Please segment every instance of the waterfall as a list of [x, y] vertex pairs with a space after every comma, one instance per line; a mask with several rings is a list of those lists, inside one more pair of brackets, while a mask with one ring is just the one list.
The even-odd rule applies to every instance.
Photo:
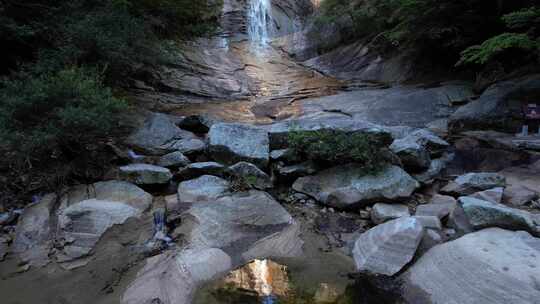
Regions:
[[270, 0], [250, 0], [250, 6], [248, 15], [249, 19], [248, 33], [251, 41], [265, 43], [269, 40], [268, 26], [271, 6], [270, 4]]

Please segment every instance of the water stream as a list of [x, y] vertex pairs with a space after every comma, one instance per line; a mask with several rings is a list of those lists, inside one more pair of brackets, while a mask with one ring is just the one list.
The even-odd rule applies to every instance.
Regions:
[[270, 17], [271, 7], [270, 0], [251, 0], [248, 15], [249, 21], [248, 29], [248, 33], [250, 41], [258, 43], [266, 44], [269, 39], [269, 34], [268, 25], [271, 18]]

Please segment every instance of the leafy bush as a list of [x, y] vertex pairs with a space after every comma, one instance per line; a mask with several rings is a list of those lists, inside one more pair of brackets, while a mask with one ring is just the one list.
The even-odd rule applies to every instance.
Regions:
[[349, 134], [345, 132], [330, 130], [321, 130], [319, 131], [294, 131], [290, 132], [288, 137], [289, 147], [300, 159], [307, 159], [332, 165], [352, 163], [357, 163], [365, 167], [367, 173], [372, 173], [378, 171], [387, 161], [385, 150], [391, 139], [374, 134], [367, 134], [357, 133]]
[[538, 41], [533, 40], [526, 34], [505, 33], [489, 39], [480, 45], [467, 48], [466, 50], [462, 52], [462, 57], [456, 65], [469, 64], [479, 64], [481, 65], [485, 64], [499, 55], [510, 50], [520, 50], [528, 52], [536, 50], [540, 47]]
[[540, 25], [540, 9], [535, 7], [525, 8], [521, 10], [504, 15], [502, 18], [508, 28], [517, 30], [526, 29], [530, 28], [531, 26]]
[[18, 158], [29, 160], [43, 160], [67, 150], [76, 150], [98, 138], [105, 137], [116, 127], [119, 113], [127, 108], [127, 104], [122, 100], [114, 97], [110, 89], [104, 87], [96, 73], [75, 68], [71, 68], [52, 73], [37, 75], [22, 72], [10, 80], [3, 81], [0, 90], [0, 116], [1, 142], [12, 147], [17, 153]]

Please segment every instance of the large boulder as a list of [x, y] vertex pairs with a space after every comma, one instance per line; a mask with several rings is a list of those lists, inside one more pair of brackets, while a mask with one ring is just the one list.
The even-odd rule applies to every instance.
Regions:
[[267, 127], [270, 144], [271, 149], [280, 149], [288, 147], [289, 132], [294, 131], [319, 131], [326, 130], [339, 131], [351, 134], [358, 133], [376, 135], [382, 144], [389, 145], [391, 144], [392, 138], [391, 132], [382, 127], [362, 120], [344, 119], [295, 119], [273, 124]]
[[184, 138], [186, 139], [181, 139], [173, 142], [167, 146], [168, 150], [177, 151], [191, 157], [202, 153], [206, 151], [207, 147], [207, 143], [199, 138]]
[[190, 160], [181, 152], [180, 151], [176, 151], [163, 156], [158, 160], [158, 165], [162, 167], [181, 167], [186, 166], [190, 164]]
[[140, 185], [144, 185], [167, 184], [171, 180], [173, 176], [170, 170], [166, 168], [158, 166], [146, 164], [133, 164], [125, 166], [119, 168], [119, 175], [121, 179]]
[[[297, 225], [289, 213], [267, 193], [253, 190], [248, 192], [240, 193], [235, 193], [229, 196], [224, 196], [210, 202], [203, 202], [192, 205], [189, 209], [181, 214], [181, 226], [174, 231], [175, 234], [182, 234], [191, 247], [204, 247], [219, 248], [225, 251], [236, 261], [246, 261], [252, 258], [294, 256], [300, 252], [303, 242], [299, 239]], [[255, 251], [259, 254], [255, 256], [249, 253]]]
[[450, 118], [450, 128], [454, 131], [488, 129], [515, 132], [522, 121], [522, 104], [524, 100], [529, 100], [531, 96], [537, 96], [540, 91], [540, 75], [532, 75], [517, 79], [501, 82], [493, 85], [486, 90], [477, 100], [473, 101], [466, 105], [459, 108]]
[[443, 193], [447, 193], [457, 195], [469, 195], [479, 191], [482, 191], [498, 187], [506, 187], [506, 180], [504, 176], [496, 173], [468, 173], [458, 177], [447, 185], [441, 190]]
[[428, 304], [445, 304], [449, 303], [472, 304], [529, 304], [538, 303], [540, 292], [538, 285], [540, 281], [540, 271], [538, 271], [538, 258], [540, 254], [540, 239], [533, 237], [525, 232], [513, 232], [495, 228], [491, 228], [466, 235], [456, 240], [436, 246], [423, 255], [402, 277], [404, 282], [403, 291], [407, 303]]
[[[58, 223], [60, 236], [66, 243], [63, 247], [61, 252], [57, 255], [58, 262], [68, 262], [88, 255], [103, 234], [114, 225], [122, 224], [128, 219], [132, 217], [137, 217], [141, 215], [142, 210], [121, 202], [90, 199], [72, 205], [61, 211], [58, 217]], [[67, 268], [77, 267], [81, 265], [79, 262], [72, 265], [65, 264]]]
[[482, 200], [487, 201], [494, 203], [501, 203], [505, 188], [501, 187], [497, 187], [497, 188], [490, 189], [474, 193], [469, 196], [475, 198]]
[[415, 217], [403, 217], [375, 227], [362, 234], [356, 242], [353, 251], [353, 255], [358, 270], [375, 274], [381, 274], [391, 276], [402, 270], [404, 266], [411, 261], [422, 238], [424, 231], [422, 224]]
[[143, 125], [138, 129], [127, 139], [127, 143], [143, 153], [153, 155], [162, 155], [174, 151], [168, 146], [175, 141], [186, 138], [195, 138], [195, 135], [190, 132], [178, 128], [170, 117], [164, 114], [152, 113], [146, 120]]
[[198, 163], [194, 163], [190, 164], [185, 167], [180, 169], [175, 176], [183, 180], [192, 179], [204, 175], [213, 175], [222, 176], [226, 168], [221, 164], [214, 162], [200, 162]]
[[535, 235], [540, 235], [540, 221], [530, 213], [522, 210], [508, 207], [504, 205], [481, 200], [470, 197], [461, 197], [459, 200], [470, 224], [476, 229], [480, 229], [490, 227], [498, 227], [513, 230], [526, 230]]
[[330, 168], [315, 175], [299, 178], [293, 185], [293, 190], [307, 194], [315, 198], [322, 203], [329, 206], [339, 208], [348, 208], [360, 206], [376, 202], [392, 201], [408, 198], [419, 187], [419, 183], [399, 167], [395, 166], [388, 166], [376, 175], [365, 175], [365, 170], [359, 165], [352, 164]]
[[184, 204], [203, 202], [209, 202], [213, 201], [229, 192], [230, 185], [229, 182], [221, 178], [209, 175], [204, 175], [196, 179], [185, 181], [179, 184], [178, 189], [178, 195], [179, 203]]
[[121, 299], [121, 304], [190, 304], [197, 288], [206, 282], [215, 279], [224, 274], [232, 269], [232, 262], [230, 257], [226, 253], [219, 249], [213, 248], [207, 249], [190, 249], [179, 252], [170, 252], [149, 258], [146, 262], [145, 266], [138, 272], [135, 280], [128, 286]]
[[245, 161], [255, 164], [260, 167], [266, 167], [269, 160], [269, 144], [268, 133], [264, 130], [250, 125], [240, 124], [219, 123], [213, 125], [210, 130], [209, 135], [210, 142], [209, 147], [209, 151], [212, 157], [218, 161], [228, 164], [234, 164], [240, 161]]
[[529, 164], [525, 164], [521, 166], [508, 167], [498, 173], [505, 177], [508, 186], [505, 190], [503, 197], [504, 201], [513, 205], [520, 206], [540, 197], [540, 161], [536, 161], [535, 163]]

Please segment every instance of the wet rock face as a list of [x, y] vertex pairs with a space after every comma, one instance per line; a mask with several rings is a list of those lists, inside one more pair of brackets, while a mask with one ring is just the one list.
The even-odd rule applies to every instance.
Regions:
[[214, 159], [227, 164], [233, 164], [240, 161], [250, 162], [260, 167], [266, 167], [269, 160], [269, 144], [268, 133], [264, 130], [250, 125], [238, 124], [219, 123], [213, 125], [209, 133], [210, 142], [209, 147], [210, 153]]
[[538, 256], [540, 256], [540, 239], [533, 237], [525, 232], [513, 232], [495, 228], [490, 228], [464, 236], [456, 240], [434, 247], [425, 254], [403, 275], [404, 283], [403, 290], [407, 303], [432, 304], [448, 303], [450, 299], [455, 303], [472, 304], [501, 304], [505, 303], [528, 304], [536, 303], [540, 295], [537, 284], [540, 280], [540, 273], [538, 269]]
[[476, 129], [476, 130], [489, 129], [514, 132], [518, 129], [521, 118], [521, 106], [523, 100], [528, 100], [528, 96], [534, 96], [540, 94], [540, 75], [526, 76], [528, 77], [498, 83], [490, 87], [482, 94], [480, 98], [460, 108], [451, 116], [449, 121], [450, 127], [453, 131], [467, 130]]
[[364, 170], [358, 165], [351, 164], [349, 165], [335, 167], [321, 172], [315, 175], [299, 178], [293, 185], [294, 190], [307, 194], [315, 198], [320, 202], [331, 207], [342, 208], [350, 208], [357, 207], [378, 201], [391, 201], [403, 199], [409, 197], [419, 185], [413, 178], [400, 168], [395, 166], [389, 166], [376, 175], [365, 175]]
[[470, 224], [476, 229], [480, 229], [490, 227], [498, 227], [513, 230], [525, 230], [535, 235], [540, 235], [540, 221], [536, 220], [529, 212], [504, 206], [505, 205], [498, 204], [469, 197], [461, 197], [459, 200]]
[[372, 228], [360, 236], [356, 242], [353, 250], [353, 254], [358, 270], [375, 274], [381, 274], [391, 276], [397, 273], [407, 264], [411, 261], [422, 238], [424, 229], [421, 223], [413, 217], [403, 217]]

